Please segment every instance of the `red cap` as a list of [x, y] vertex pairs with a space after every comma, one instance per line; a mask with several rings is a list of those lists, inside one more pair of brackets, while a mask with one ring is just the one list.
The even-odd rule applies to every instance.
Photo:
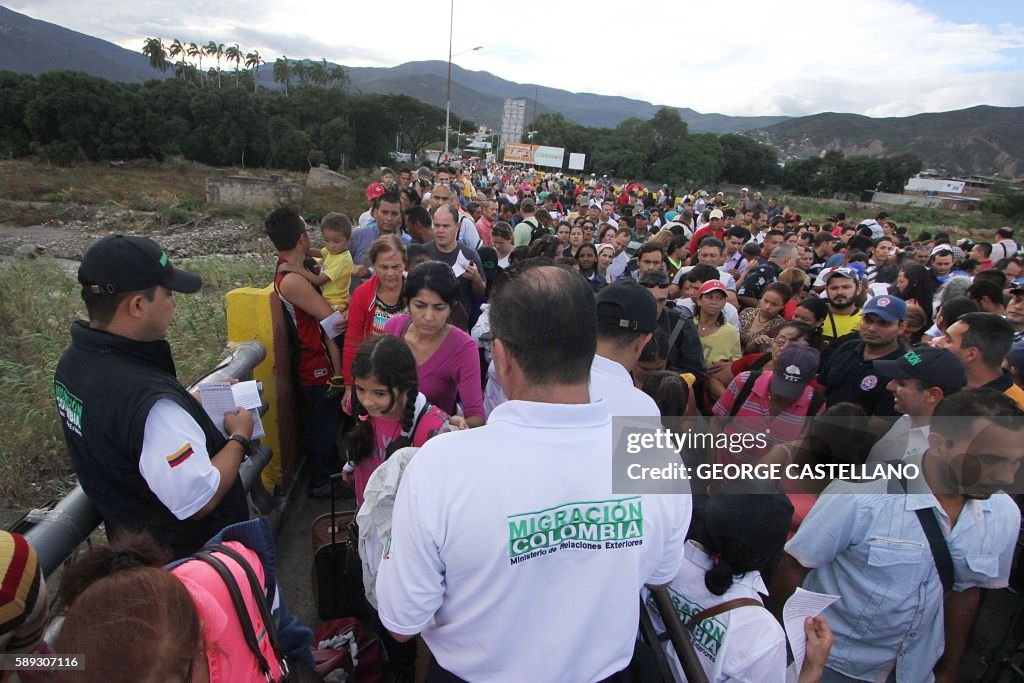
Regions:
[[699, 298], [709, 292], [714, 291], [720, 291], [727, 294], [727, 288], [723, 282], [719, 280], [708, 280], [703, 283], [698, 292], [698, 298]]
[[376, 182], [369, 185], [366, 189], [366, 197], [367, 201], [371, 201], [381, 196], [386, 193], [386, 189], [380, 182]]

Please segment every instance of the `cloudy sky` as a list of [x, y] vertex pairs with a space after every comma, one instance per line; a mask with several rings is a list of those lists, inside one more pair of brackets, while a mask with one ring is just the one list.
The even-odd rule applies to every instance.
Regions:
[[[709, 3], [651, 0], [630, 2], [525, 0], [506, 2], [455, 0], [453, 51], [457, 54], [480, 44], [485, 49], [457, 55], [453, 61], [466, 69], [487, 71], [513, 81], [613, 95], [731, 115], [799, 115], [831, 110], [892, 117], [980, 105], [1024, 106], [1024, 2], [1018, 0], [719, 0]], [[444, 0], [393, 0], [384, 3], [320, 0], [285, 2], [266, 0], [145, 0], [135, 3], [106, 0], [0, 0], [13, 10], [138, 50], [147, 36], [198, 42], [239, 43], [244, 50], [258, 49], [268, 62], [285, 53], [289, 58], [322, 58], [349, 66], [393, 66], [407, 61], [448, 58], [450, 4]]]

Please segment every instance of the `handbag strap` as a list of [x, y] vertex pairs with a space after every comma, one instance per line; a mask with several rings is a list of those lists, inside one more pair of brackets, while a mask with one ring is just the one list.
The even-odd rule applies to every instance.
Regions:
[[226, 586], [235, 609], [245, 641], [256, 659], [261, 672], [268, 681], [272, 680], [269, 664], [259, 648], [258, 641], [252, 621], [244, 602], [237, 582], [226, 565], [207, 551], [201, 551], [193, 555], [194, 559], [205, 563], [214, 569]]
[[954, 583], [954, 566], [947, 542], [941, 530], [937, 519], [932, 508], [923, 508], [915, 510], [918, 519], [928, 541], [936, 568], [945, 593], [947, 594], [952, 590]]
[[752, 598], [735, 598], [703, 610], [694, 614], [687, 620], [686, 627], [692, 632], [698, 624], [712, 617], [739, 607], [748, 606], [762, 606], [761, 602]]
[[[928, 542], [935, 566], [944, 590], [944, 594], [948, 594], [953, 588], [955, 581], [955, 575], [953, 562], [945, 536], [940, 527], [933, 508], [923, 508], [914, 510]], [[908, 486], [905, 474], [899, 479], [898, 484], [904, 494], [908, 494]], [[885, 464], [903, 463], [899, 460], [887, 460]]]
[[282, 673], [287, 674], [288, 667], [279, 642], [277, 631], [271, 612], [266, 600], [266, 588], [260, 585], [259, 580], [251, 566], [242, 555], [235, 550], [223, 544], [217, 544], [209, 547], [211, 550], [222, 553], [232, 559], [242, 568], [246, 575], [266, 632]]

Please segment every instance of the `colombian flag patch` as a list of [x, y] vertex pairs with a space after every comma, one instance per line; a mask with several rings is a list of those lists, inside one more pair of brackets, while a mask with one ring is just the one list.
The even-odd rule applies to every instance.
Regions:
[[186, 461], [190, 457], [193, 455], [194, 451], [190, 443], [186, 443], [180, 450], [169, 456], [166, 459], [170, 467], [174, 468]]

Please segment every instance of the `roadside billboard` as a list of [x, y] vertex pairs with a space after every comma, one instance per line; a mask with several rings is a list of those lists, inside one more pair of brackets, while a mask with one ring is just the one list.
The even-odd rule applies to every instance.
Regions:
[[568, 168], [572, 170], [580, 170], [584, 169], [586, 155], [582, 153], [570, 153], [569, 157]]

